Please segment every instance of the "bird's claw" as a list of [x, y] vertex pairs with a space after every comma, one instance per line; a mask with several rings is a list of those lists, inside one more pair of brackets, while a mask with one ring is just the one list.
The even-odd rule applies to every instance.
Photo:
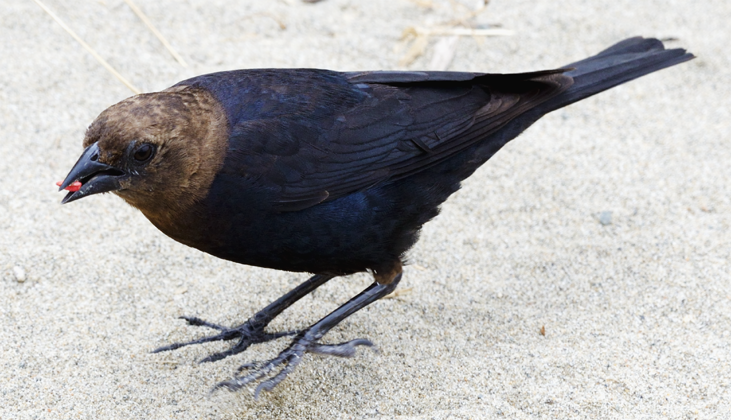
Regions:
[[[280, 383], [291, 372], [297, 367], [305, 353], [312, 353], [342, 357], [351, 357], [355, 355], [357, 346], [374, 347], [373, 343], [366, 339], [357, 339], [337, 344], [322, 344], [300, 335], [288, 348], [284, 350], [275, 358], [263, 363], [255, 362], [244, 364], [238, 368], [237, 373], [253, 369], [254, 371], [244, 376], [239, 376], [218, 384], [213, 388], [212, 392], [225, 387], [230, 391], [236, 391], [249, 384], [270, 376], [258, 385], [254, 393], [255, 400], [259, 395], [261, 391], [270, 391]], [[277, 373], [272, 372], [281, 366]]]
[[292, 331], [273, 333], [265, 333], [263, 325], [257, 325], [250, 320], [239, 326], [232, 328], [225, 327], [220, 325], [211, 323], [196, 317], [180, 316], [191, 326], [203, 326], [220, 331], [220, 333], [215, 335], [203, 337], [192, 341], [180, 343], [175, 343], [155, 349], [151, 353], [157, 353], [167, 351], [175, 350], [182, 347], [216, 341], [226, 341], [240, 339], [237, 343], [227, 350], [209, 355], [199, 362], [203, 363], [217, 361], [244, 351], [253, 344], [261, 343], [277, 339], [284, 336], [295, 335], [298, 331]]

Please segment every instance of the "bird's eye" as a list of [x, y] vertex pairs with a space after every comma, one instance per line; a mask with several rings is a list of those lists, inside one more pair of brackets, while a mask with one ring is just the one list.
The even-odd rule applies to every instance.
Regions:
[[148, 161], [152, 157], [154, 153], [154, 146], [146, 143], [142, 145], [134, 152], [133, 156], [135, 160], [141, 163]]

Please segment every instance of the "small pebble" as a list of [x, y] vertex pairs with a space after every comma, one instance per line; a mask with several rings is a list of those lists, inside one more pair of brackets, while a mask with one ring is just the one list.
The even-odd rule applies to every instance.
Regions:
[[26, 274], [23, 268], [18, 266], [14, 266], [16, 267], [13, 267], [13, 271], [16, 281], [20, 283], [24, 282], [26, 279]]
[[612, 212], [610, 211], [602, 211], [599, 216], [599, 222], [604, 226], [610, 225], [612, 222]]

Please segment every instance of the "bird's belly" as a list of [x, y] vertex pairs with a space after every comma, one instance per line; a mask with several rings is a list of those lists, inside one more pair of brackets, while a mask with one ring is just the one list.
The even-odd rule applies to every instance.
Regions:
[[[357, 192], [298, 211], [278, 212], [264, 209], [252, 210], [249, 203], [258, 201], [251, 196], [236, 203], [221, 200], [208, 203], [225, 222], [207, 229], [208, 240], [206, 246], [192, 245], [217, 257], [244, 264], [290, 271], [321, 273], [345, 274], [375, 269], [402, 259], [405, 252], [416, 242], [421, 226], [438, 214], [438, 206], [460, 187], [458, 182], [488, 158], [473, 162], [468, 162], [474, 155], [474, 150], [468, 150], [449, 161], [406, 179]], [[232, 197], [220, 191], [215, 197]]]
[[203, 250], [219, 257], [240, 263], [290, 271], [345, 274], [366, 270], [393, 256], [389, 246], [391, 237], [403, 235], [398, 222], [383, 214], [385, 209], [371, 199], [364, 193], [356, 193], [336, 200], [294, 212], [269, 212], [252, 217], [251, 212], [243, 212], [233, 215], [231, 223], [219, 235], [218, 246]]

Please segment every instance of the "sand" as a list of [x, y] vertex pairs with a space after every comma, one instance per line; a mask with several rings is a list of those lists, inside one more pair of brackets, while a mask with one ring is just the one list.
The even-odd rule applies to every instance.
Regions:
[[[627, 37], [638, 35], [677, 39], [667, 45], [688, 48], [698, 59], [643, 78], [547, 116], [497, 154], [446, 203], [440, 216], [424, 228], [421, 240], [410, 253], [399, 296], [376, 303], [350, 318], [326, 337], [330, 343], [364, 336], [377, 343], [380, 353], [360, 349], [356, 358], [346, 360], [308, 355], [298, 369], [274, 391], [254, 400], [250, 391], [208, 393], [217, 382], [230, 378], [238, 364], [272, 357], [288, 343], [285, 338], [220, 362], [200, 365], [196, 361], [225, 345], [211, 344], [163, 354], [149, 354], [158, 346], [203, 335], [206, 331], [184, 325], [179, 315], [194, 315], [233, 326], [307, 277], [303, 275], [229, 264], [179, 244], [157, 231], [141, 214], [112, 195], [96, 196], [63, 206], [53, 183], [63, 178], [78, 157], [85, 128], [104, 108], [132, 95], [32, 1], [2, 0], [0, 22], [0, 419], [382, 419], [727, 418], [731, 412], [731, 234], [731, 56], [729, 52], [731, 1], [683, 1], [493, 0], [476, 22], [514, 30], [513, 37], [459, 38], [450, 70], [506, 72], [553, 68], [585, 57]], [[317, 67], [344, 70], [430, 68], [439, 38], [430, 38], [424, 54], [405, 67], [398, 64], [409, 48], [399, 44], [405, 27], [431, 27], [465, 13], [447, 0], [325, 1], [311, 5], [298, 1], [142, 1], [138, 3], [190, 65], [182, 68], [121, 0], [79, 1], [47, 0], [48, 5], [130, 81], [144, 91], [157, 91], [191, 76], [219, 70], [253, 67]], [[270, 329], [303, 328], [370, 284], [369, 276], [359, 275], [332, 281], [283, 314]]]

